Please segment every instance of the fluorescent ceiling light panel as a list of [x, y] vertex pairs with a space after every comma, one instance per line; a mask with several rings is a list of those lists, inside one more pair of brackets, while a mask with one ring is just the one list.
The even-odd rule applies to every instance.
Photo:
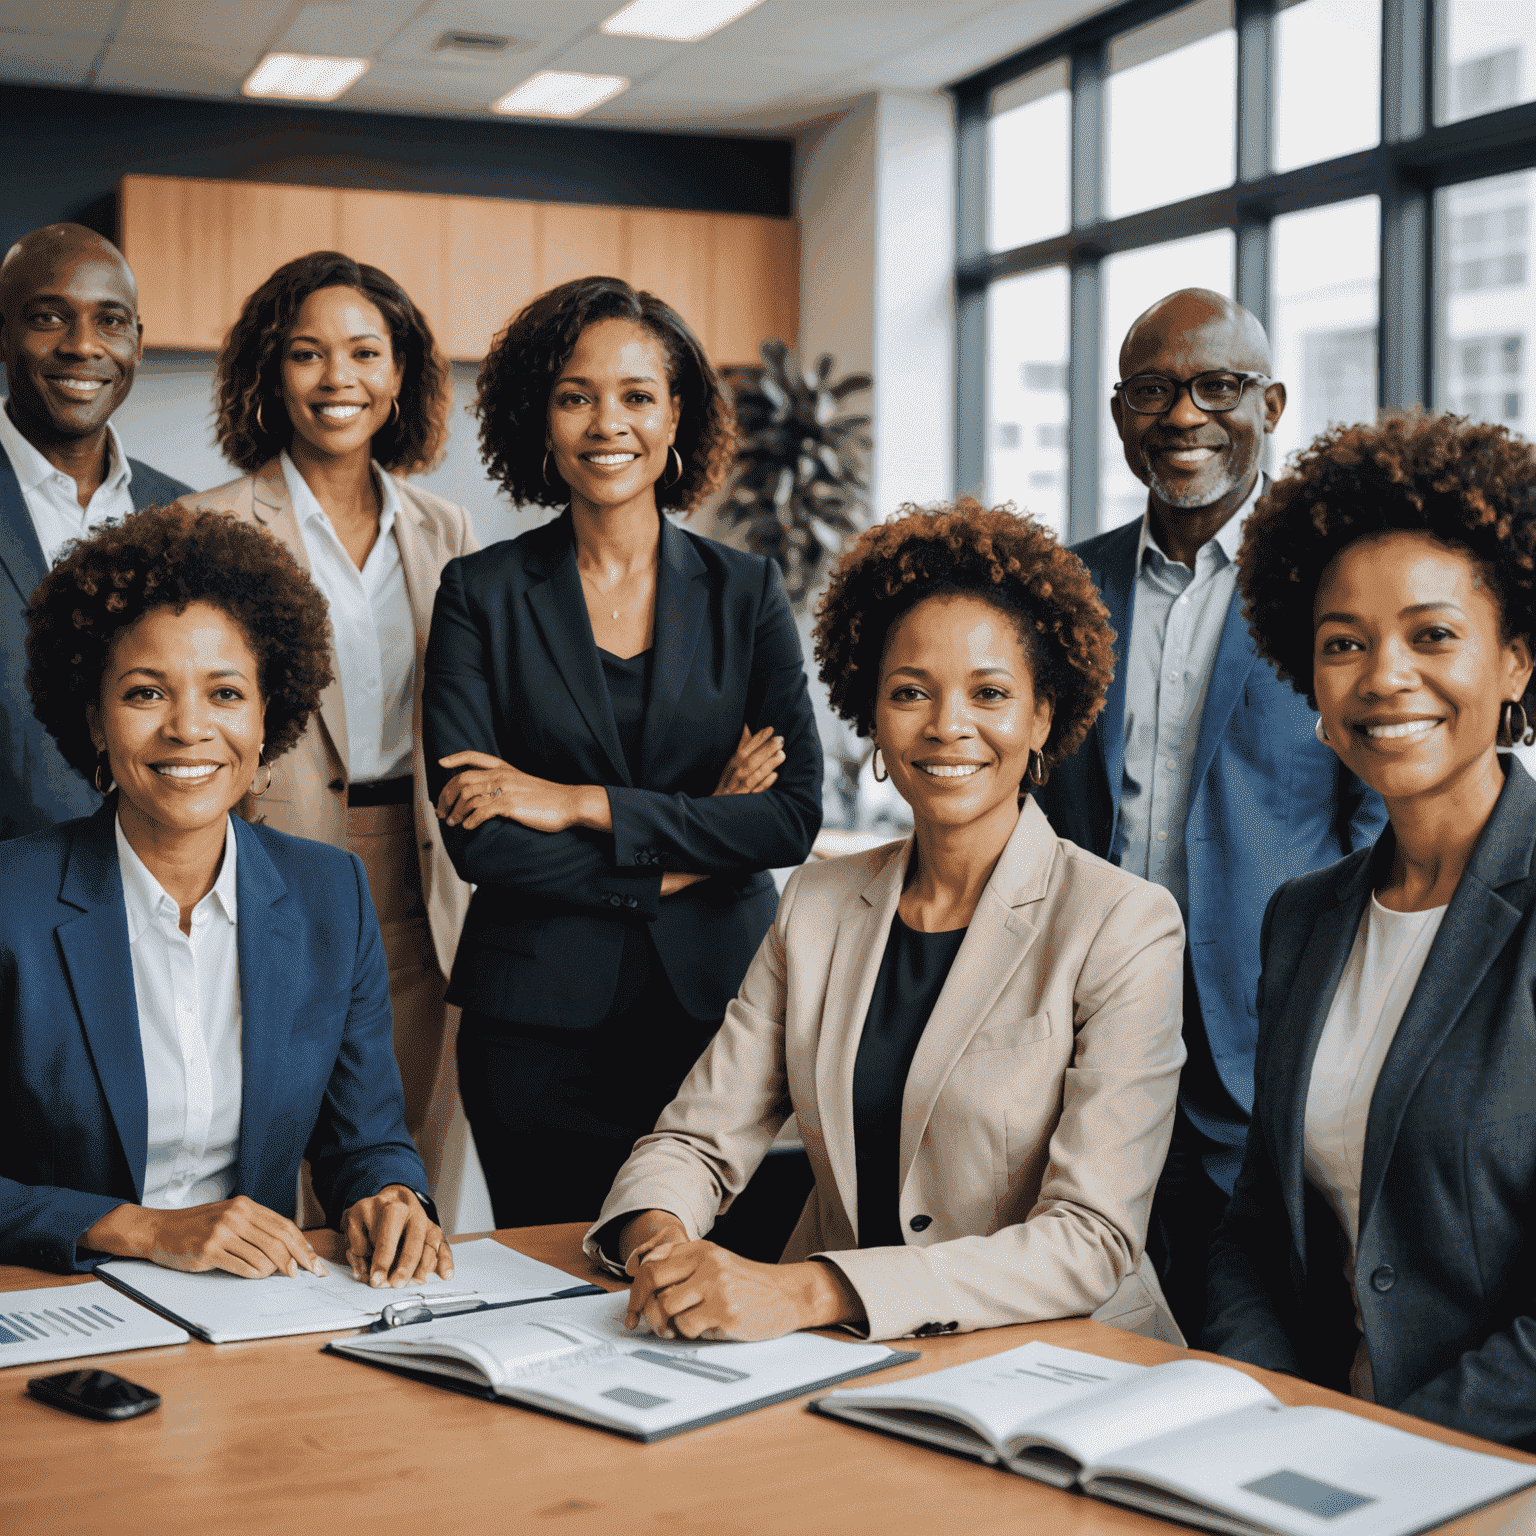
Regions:
[[690, 42], [701, 40], [733, 22], [759, 4], [763, 0], [633, 0], [602, 24], [601, 30], [611, 35], [630, 36], [664, 40]]
[[370, 61], [362, 58], [346, 58], [271, 52], [265, 57], [244, 83], [242, 91], [246, 96], [325, 101], [337, 99], [370, 68]]
[[582, 115], [624, 91], [631, 84], [626, 77], [548, 70], [537, 73], [492, 104], [491, 111], [504, 114], [572, 118]]

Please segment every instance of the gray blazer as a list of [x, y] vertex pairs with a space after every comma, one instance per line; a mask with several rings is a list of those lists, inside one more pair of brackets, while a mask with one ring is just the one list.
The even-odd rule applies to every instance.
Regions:
[[[1536, 1449], [1536, 924], [1536, 784], [1511, 757], [1502, 792], [1447, 910], [1380, 1074], [1371, 1103], [1362, 1170], [1356, 1290], [1378, 1403], [1525, 1450]], [[1326, 869], [1289, 881], [1276, 892], [1265, 915], [1254, 1111], [1242, 1172], [1213, 1247], [1205, 1346], [1229, 1356], [1343, 1389], [1356, 1342], [1340, 1224], [1303, 1175], [1303, 1116], [1316, 1046], [1371, 892], [1384, 877], [1395, 848], [1390, 827], [1376, 844]]]
[[[64, 760], [51, 737], [33, 715], [30, 696], [25, 686], [27, 617], [29, 601], [47, 569], [16, 473], [0, 448], [0, 840], [23, 835], [93, 812], [102, 799]], [[189, 487], [131, 458], [130, 494], [135, 508], [172, 502]]]

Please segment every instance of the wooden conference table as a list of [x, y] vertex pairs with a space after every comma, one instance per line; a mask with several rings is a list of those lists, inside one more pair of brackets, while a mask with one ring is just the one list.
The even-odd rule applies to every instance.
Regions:
[[[201, 1343], [100, 1359], [100, 1364], [163, 1394], [163, 1407], [139, 1419], [109, 1425], [72, 1417], [25, 1395], [26, 1378], [64, 1367], [21, 1366], [0, 1372], [0, 1530], [11, 1536], [74, 1536], [78, 1533], [290, 1533], [316, 1528], [370, 1535], [456, 1536], [461, 1532], [549, 1533], [553, 1536], [772, 1536], [925, 1534], [1169, 1532], [1179, 1527], [955, 1457], [808, 1414], [801, 1401], [785, 1403], [649, 1446], [526, 1410], [479, 1401], [319, 1353], [323, 1338], [312, 1336], [216, 1346]], [[883, 1373], [882, 1381], [972, 1359], [1035, 1339], [1149, 1365], [1185, 1352], [1083, 1319], [904, 1342], [924, 1360]], [[1254, 1371], [1280, 1399], [1342, 1407], [1455, 1444], [1497, 1453], [1500, 1448], [1274, 1374]], [[496, 1233], [507, 1245], [587, 1279], [595, 1279], [580, 1252], [580, 1224]], [[1462, 1536], [1536, 1532], [1536, 1488], [1442, 1528]], [[0, 1290], [72, 1281], [19, 1267], [0, 1266]]]

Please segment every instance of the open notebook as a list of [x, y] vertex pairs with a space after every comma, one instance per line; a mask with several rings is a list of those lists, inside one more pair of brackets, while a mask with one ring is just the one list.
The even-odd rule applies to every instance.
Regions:
[[185, 1273], [135, 1259], [119, 1259], [98, 1264], [95, 1273], [128, 1295], [166, 1315], [206, 1341], [216, 1343], [347, 1329], [370, 1325], [387, 1305], [397, 1305], [418, 1297], [429, 1305], [452, 1296], [494, 1303], [541, 1298], [579, 1283], [570, 1275], [487, 1238], [453, 1245], [454, 1278], [399, 1288], [374, 1288], [354, 1278], [346, 1262], [328, 1262], [329, 1274], [320, 1278], [302, 1270], [295, 1279], [280, 1274], [263, 1279], [243, 1278], [222, 1272]]
[[880, 1345], [837, 1341], [801, 1333], [762, 1343], [698, 1343], [660, 1340], [646, 1332], [628, 1333], [622, 1326], [629, 1293], [619, 1292], [447, 1319], [329, 1343], [326, 1350], [492, 1400], [500, 1398], [651, 1442], [918, 1357]]
[[1250, 1375], [1212, 1362], [1186, 1359], [1147, 1368], [1036, 1342], [988, 1358], [896, 1383], [834, 1392], [810, 1405], [815, 1411], [1006, 1467], [1017, 1473], [1232, 1536], [1408, 1536], [1536, 1482], [1536, 1464], [1462, 1450], [1336, 1409], [1284, 1406]]

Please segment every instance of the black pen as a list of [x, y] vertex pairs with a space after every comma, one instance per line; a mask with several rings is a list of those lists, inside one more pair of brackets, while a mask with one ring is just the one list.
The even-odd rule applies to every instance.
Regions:
[[451, 1301], [434, 1306], [422, 1297], [385, 1306], [378, 1320], [368, 1326], [367, 1333], [379, 1333], [406, 1326], [433, 1321], [446, 1317], [592, 1295], [606, 1294], [605, 1289], [588, 1283], [549, 1294], [494, 1303], [475, 1300]]

